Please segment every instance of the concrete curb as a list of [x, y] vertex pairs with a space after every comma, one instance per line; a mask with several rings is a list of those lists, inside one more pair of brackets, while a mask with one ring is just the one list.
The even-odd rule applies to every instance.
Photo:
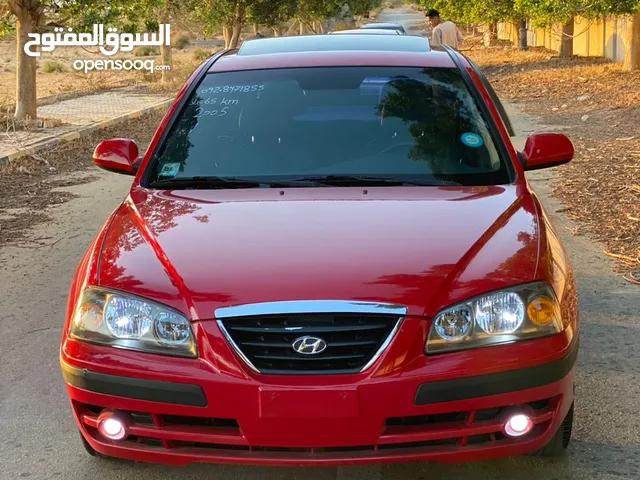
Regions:
[[166, 109], [174, 100], [170, 99], [161, 102], [150, 107], [148, 107], [123, 115], [82, 127], [79, 130], [60, 135], [50, 139], [44, 140], [14, 152], [8, 155], [0, 157], [0, 165], [22, 157], [29, 156], [42, 150], [56, 145], [60, 143], [74, 140], [85, 137], [101, 129], [107, 128], [126, 121], [137, 118], [153, 111]]

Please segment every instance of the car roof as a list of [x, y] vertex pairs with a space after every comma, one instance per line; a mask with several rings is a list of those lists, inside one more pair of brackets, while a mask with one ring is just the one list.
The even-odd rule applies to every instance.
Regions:
[[369, 23], [371, 24], [366, 24], [360, 27], [360, 29], [405, 29], [402, 25], [394, 23]]
[[266, 38], [245, 41], [240, 49], [223, 55], [211, 65], [208, 72], [216, 72], [280, 68], [289, 68], [323, 66], [397, 66], [442, 67], [454, 68], [455, 64], [447, 52], [439, 48], [433, 50], [425, 37], [401, 35], [314, 35]]
[[386, 35], [398, 35], [401, 33], [397, 30], [393, 29], [377, 29], [369, 28], [367, 29], [359, 29], [343, 30], [339, 31], [329, 32], [331, 34], [354, 34], [367, 35], [371, 34]]

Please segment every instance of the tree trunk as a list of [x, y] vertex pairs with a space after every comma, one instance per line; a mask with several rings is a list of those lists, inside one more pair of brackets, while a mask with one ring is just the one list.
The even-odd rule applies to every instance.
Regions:
[[233, 49], [237, 48], [239, 43], [242, 26], [242, 25], [237, 23], [233, 25], [232, 36], [230, 42], [229, 48]]
[[527, 50], [528, 46], [527, 35], [527, 28], [526, 19], [522, 19], [519, 23], [519, 33], [518, 37], [519, 41], [519, 49], [523, 51]]
[[253, 24], [253, 29], [254, 35], [257, 35], [259, 32], [259, 25], [256, 23]]
[[281, 26], [277, 26], [272, 28], [274, 36], [275, 37], [280, 37], [282, 34], [282, 28]]
[[225, 49], [229, 49], [230, 47], [232, 35], [232, 27], [226, 26], [227, 25], [223, 26], [223, 35], [225, 43]]
[[318, 23], [318, 28], [316, 33], [324, 34], [325, 33], [324, 26], [323, 22], [321, 21], [319, 22]]
[[574, 18], [572, 17], [563, 27], [559, 53], [559, 57], [569, 57], [573, 56], [573, 46], [574, 24]]
[[246, 18], [246, 6], [244, 0], [239, 0], [236, 7], [231, 39], [230, 44], [230, 48], [234, 49], [238, 47], [243, 26], [244, 26]]
[[304, 35], [305, 33], [305, 28], [304, 24], [302, 20], [300, 20], [299, 27], [299, 35]]
[[636, 12], [631, 18], [630, 16], [631, 25], [628, 25], [627, 32], [627, 48], [623, 69], [629, 71], [635, 71], [640, 70], [640, 12]]
[[483, 42], [485, 47], [489, 47], [496, 44], [497, 36], [497, 24], [491, 23], [487, 28], [483, 34]]
[[[172, 45], [166, 45], [166, 41], [161, 47], [161, 64], [164, 66], [168, 66], [170, 70], [161, 70], [161, 83], [165, 84], [169, 81], [171, 76], [172, 62]], [[166, 11], [160, 13], [160, 24], [169, 24], [170, 20], [169, 16]]]
[[16, 101], [15, 119], [21, 121], [30, 119], [34, 121], [37, 117], [37, 103], [36, 76], [37, 66], [36, 57], [32, 57], [27, 55], [24, 50], [24, 45], [29, 39], [28, 34], [36, 32], [37, 25], [33, 18], [31, 12], [22, 6], [19, 10], [19, 15], [15, 14], [17, 18], [16, 25]]
[[161, 83], [165, 84], [169, 81], [171, 76], [172, 60], [172, 49], [171, 45], [165, 45], [163, 44], [161, 48], [161, 62], [163, 66], [168, 66], [171, 68], [168, 70], [161, 70]]

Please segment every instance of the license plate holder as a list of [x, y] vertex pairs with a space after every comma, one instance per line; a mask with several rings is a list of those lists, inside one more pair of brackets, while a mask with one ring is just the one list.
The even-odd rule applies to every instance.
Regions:
[[359, 410], [358, 392], [356, 388], [326, 389], [283, 389], [260, 387], [259, 414], [261, 418], [353, 418], [358, 416]]

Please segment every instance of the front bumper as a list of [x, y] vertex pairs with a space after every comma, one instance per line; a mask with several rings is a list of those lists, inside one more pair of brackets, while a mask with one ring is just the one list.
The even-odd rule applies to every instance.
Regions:
[[[211, 462], [272, 465], [340, 465], [427, 460], [455, 463], [523, 454], [539, 449], [550, 441], [565, 417], [573, 401], [573, 389], [578, 343], [576, 338], [560, 357], [553, 361], [523, 368], [432, 382], [423, 375], [373, 376], [357, 382], [336, 384], [336, 378], [314, 379], [315, 384], [297, 385], [288, 380], [269, 384], [217, 374], [203, 375], [200, 363], [179, 382], [110, 374], [99, 362], [106, 348], [67, 341], [61, 352], [61, 365], [77, 423], [83, 436], [96, 451], [105, 455], [139, 461], [182, 465], [194, 462]], [[103, 409], [119, 410], [131, 422], [127, 439], [117, 442], [107, 440], [97, 432], [97, 417]], [[536, 426], [531, 433], [520, 439], [509, 439], [502, 434], [506, 409], [514, 406], [529, 410]], [[142, 355], [145, 360], [159, 357], [125, 352], [124, 355]], [[493, 347], [496, 354], [504, 347]]]

